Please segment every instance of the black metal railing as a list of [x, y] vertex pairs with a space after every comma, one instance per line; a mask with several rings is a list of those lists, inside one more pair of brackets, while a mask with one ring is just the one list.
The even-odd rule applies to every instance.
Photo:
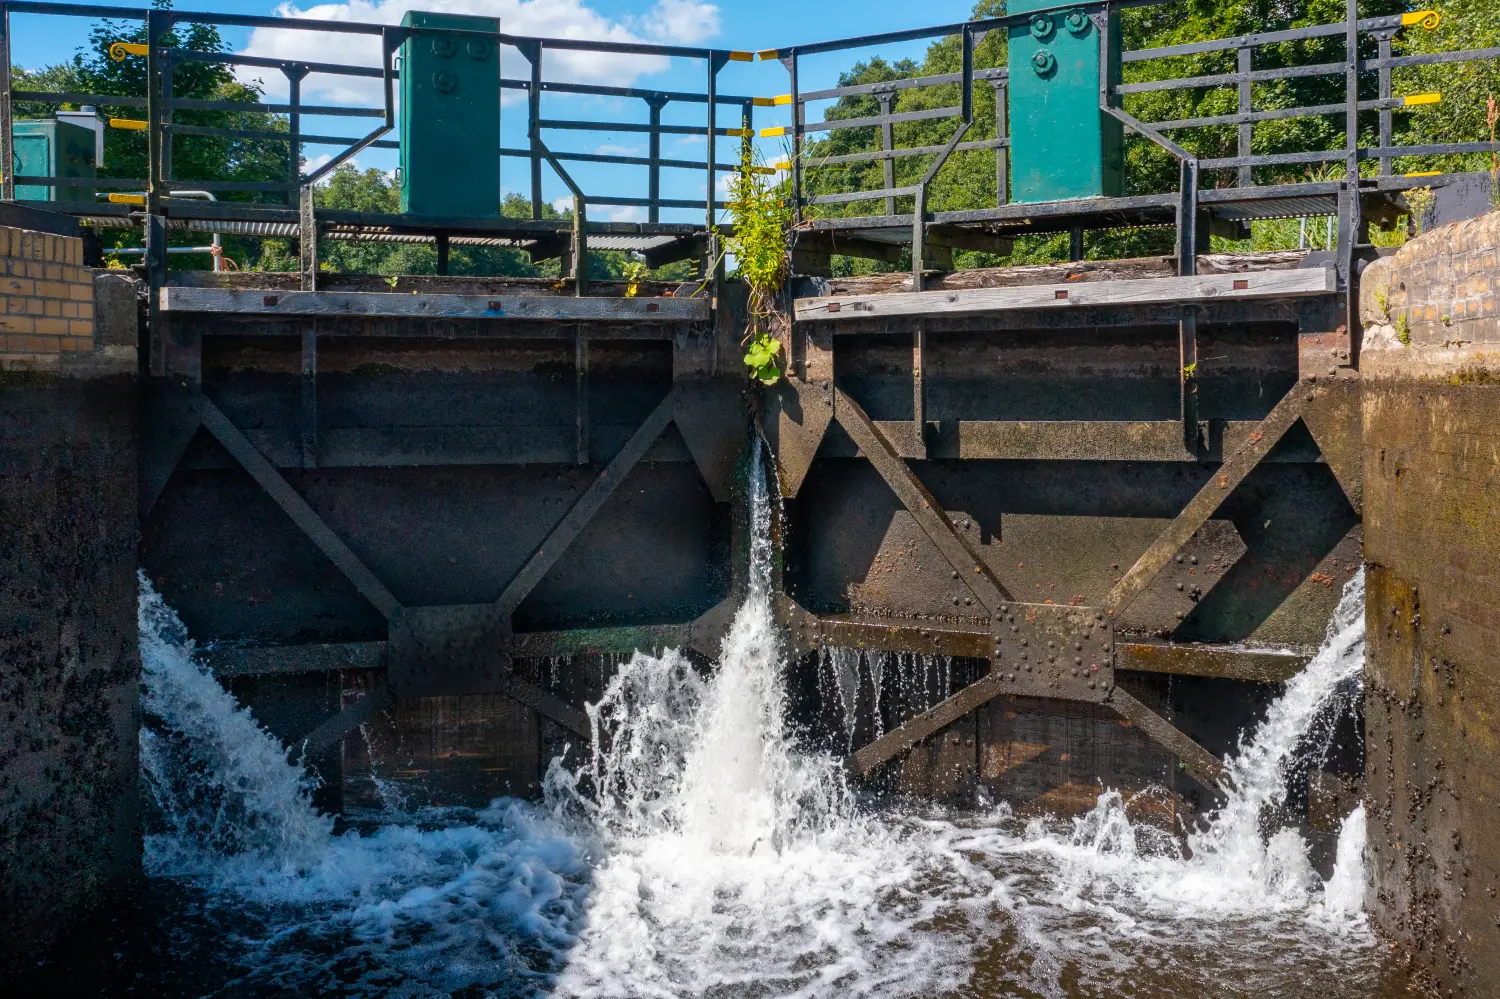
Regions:
[[[723, 203], [714, 199], [718, 176], [737, 167], [718, 160], [718, 139], [754, 135], [756, 108], [786, 106], [791, 123], [758, 132], [787, 140], [786, 179], [799, 221], [854, 230], [910, 230], [914, 274], [920, 274], [929, 227], [1041, 222], [1035, 232], [1097, 224], [1176, 224], [1178, 257], [1191, 269], [1202, 213], [1240, 205], [1238, 218], [1337, 214], [1344, 269], [1361, 234], [1361, 196], [1429, 181], [1395, 176], [1402, 158], [1492, 152], [1492, 143], [1479, 135], [1434, 143], [1400, 143], [1395, 135], [1395, 114], [1437, 97], [1394, 93], [1393, 72], [1404, 68], [1500, 59], [1500, 48], [1396, 55], [1399, 32], [1434, 27], [1436, 15], [1425, 13], [1359, 19], [1355, 0], [1347, 0], [1345, 21], [1120, 53], [1110, 51], [1108, 32], [1100, 29], [1101, 111], [1178, 160], [1176, 191], [1043, 204], [1011, 202], [1005, 67], [975, 67], [975, 48], [988, 32], [1006, 30], [1044, 12], [1083, 10], [1102, 27], [1114, 11], [1176, 0], [1073, 0], [1026, 13], [761, 51], [758, 59], [780, 61], [788, 72], [789, 92], [775, 99], [720, 94], [719, 73], [731, 61], [756, 57], [744, 51], [641, 43], [609, 43], [467, 31], [516, 50], [526, 63], [526, 78], [502, 78], [500, 89], [525, 94], [526, 144], [497, 148], [496, 156], [526, 163], [531, 219], [449, 219], [313, 210], [312, 185], [364, 148], [399, 148], [389, 134], [396, 124], [394, 55], [407, 38], [431, 29], [286, 18], [0, 0], [0, 163], [13, 163], [12, 104], [17, 101], [124, 109], [144, 117], [116, 120], [148, 133], [147, 177], [83, 179], [2, 174], [0, 197], [13, 200], [17, 184], [144, 193], [141, 205], [77, 203], [59, 196], [53, 207], [76, 214], [128, 215], [146, 225], [148, 247], [164, 216], [285, 223], [314, 238], [322, 225], [355, 231], [483, 235], [561, 233], [570, 228], [575, 269], [585, 253], [588, 233], [656, 233], [698, 239], [712, 261], [712, 233]], [[13, 12], [142, 23], [147, 83], [145, 96], [12, 90], [10, 18]], [[379, 66], [289, 60], [177, 47], [173, 28], [190, 24], [364, 36], [381, 44]], [[953, 37], [960, 43], [957, 72], [806, 91], [798, 85], [803, 59], [881, 46]], [[683, 92], [543, 79], [549, 52], [696, 60], [704, 66], [703, 90]], [[288, 145], [290, 166], [285, 180], [178, 179], [172, 172], [177, 136], [205, 136]], [[287, 79], [286, 101], [217, 101], [174, 96], [174, 72], [192, 62], [272, 69]], [[1252, 139], [1262, 123], [1317, 116], [1343, 117], [1343, 140], [1338, 146], [1255, 153]], [[989, 153], [994, 159], [995, 193], [972, 192], [972, 203], [929, 210], [931, 185], [952, 166], [954, 153]], [[1233, 87], [1238, 106], [1230, 113], [1152, 120], [1140, 98], [1147, 94]], [[1343, 76], [1343, 100], [1293, 107], [1255, 108], [1256, 86], [1275, 81]], [[381, 106], [350, 107], [303, 103], [303, 80], [314, 73], [381, 81]], [[544, 94], [640, 100], [644, 113], [638, 121], [574, 119], [544, 113]], [[574, 163], [644, 168], [644, 184], [636, 194], [586, 190], [567, 169]], [[1233, 55], [1234, 71], [1111, 83], [1108, 61], [1167, 74], [1184, 58]], [[1257, 66], [1258, 49], [1319, 40], [1343, 40], [1343, 55], [1298, 65]], [[230, 128], [174, 121], [177, 112], [252, 112], [285, 116], [286, 129]], [[568, 137], [610, 132], [645, 135], [645, 156], [569, 149]], [[284, 206], [186, 201], [173, 196], [182, 189], [284, 196]], [[358, 138], [305, 132], [308, 115], [379, 120]], [[573, 220], [544, 219], [543, 186], [548, 168], [573, 196]], [[813, 121], [809, 106], [854, 97], [874, 97], [878, 113]], [[1257, 185], [1270, 171], [1302, 164], [1341, 164], [1342, 178], [1293, 178]], [[1196, 129], [1234, 129], [1233, 155], [1197, 155]], [[589, 206], [644, 208], [644, 223], [597, 223], [586, 218]], [[902, 108], [903, 94], [956, 86], [957, 98], [938, 107]], [[989, 88], [996, 104], [993, 134], [976, 135], [975, 88]], [[663, 156], [663, 136], [703, 136], [704, 158]], [[870, 148], [829, 150], [819, 139], [858, 128], [871, 132]], [[854, 182], [839, 190], [840, 169], [878, 162], [878, 186]], [[302, 151], [317, 145], [336, 150], [327, 162], [304, 174]], [[676, 177], [701, 172], [704, 196], [678, 196]], [[910, 125], [953, 122], [943, 141]], [[675, 123], [664, 112], [672, 105], [694, 112]], [[719, 121], [726, 105], [740, 112], [728, 128]], [[701, 223], [666, 218], [702, 209]], [[1378, 125], [1361, 133], [1362, 117], [1374, 114]], [[1201, 190], [1205, 172], [1220, 186]], [[166, 254], [147, 254], [163, 266]]]

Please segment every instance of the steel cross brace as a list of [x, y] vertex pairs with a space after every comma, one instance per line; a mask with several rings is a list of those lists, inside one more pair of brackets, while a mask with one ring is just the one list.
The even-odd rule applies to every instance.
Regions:
[[[585, 713], [509, 671], [509, 616], [579, 534], [672, 419], [674, 398], [670, 392], [529, 558], [493, 604], [406, 608], [214, 403], [205, 396], [199, 397], [202, 424], [391, 625], [391, 647], [387, 680], [320, 726], [304, 740], [311, 754], [366, 721], [393, 693], [418, 695], [473, 692], [461, 682], [478, 683], [483, 692], [500, 691], [586, 738], [590, 730]], [[476, 654], [485, 661], [478, 670], [461, 670], [457, 689], [444, 688], [440, 677], [428, 682], [411, 675], [417, 660], [448, 652]], [[473, 648], [475, 637], [484, 642], [503, 637], [499, 644]]]
[[789, 650], [794, 655], [827, 645], [858, 647], [863, 634], [887, 647], [892, 638], [916, 651], [940, 650], [959, 655], [977, 655], [991, 659], [990, 672], [950, 697], [853, 753], [845, 762], [850, 771], [863, 776], [1000, 695], [1095, 703], [1113, 710], [1179, 759], [1187, 771], [1210, 789], [1223, 785], [1226, 771], [1218, 759], [1150, 707], [1116, 685], [1113, 666], [1114, 644], [1112, 623], [1102, 609], [1094, 607], [1003, 602], [996, 608], [988, 636], [971, 632], [933, 633], [928, 629], [847, 622], [816, 616], [785, 595], [777, 596], [776, 617], [787, 633]]

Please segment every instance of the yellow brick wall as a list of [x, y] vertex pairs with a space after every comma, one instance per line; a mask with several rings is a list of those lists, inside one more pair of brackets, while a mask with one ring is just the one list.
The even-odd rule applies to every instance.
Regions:
[[0, 299], [5, 304], [0, 319], [0, 369], [58, 371], [63, 353], [94, 350], [93, 273], [82, 265], [82, 240], [0, 226]]

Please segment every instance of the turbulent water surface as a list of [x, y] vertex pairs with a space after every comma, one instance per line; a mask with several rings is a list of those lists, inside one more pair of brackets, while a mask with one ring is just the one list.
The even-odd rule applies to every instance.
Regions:
[[601, 747], [573, 773], [554, 763], [541, 805], [500, 798], [484, 810], [405, 810], [393, 795], [385, 814], [340, 833], [311, 807], [309, 777], [197, 663], [182, 625], [143, 579], [140, 613], [148, 726], [142, 733], [143, 770], [161, 812], [147, 844], [148, 892], [122, 912], [84, 975], [62, 958], [49, 972], [106, 994], [252, 996], [666, 996], [1301, 997], [1358, 999], [1394, 993], [1362, 911], [1364, 814], [1346, 818], [1331, 879], [1316, 875], [1300, 832], [1264, 824], [1284, 796], [1288, 769], [1355, 692], [1363, 655], [1363, 577], [1350, 581], [1318, 656], [1271, 707], [1230, 765], [1235, 790], [1221, 809], [1183, 841], [1129, 821], [1121, 794], [1103, 790], [1092, 813], [1070, 822], [1018, 821], [1003, 805], [956, 813], [857, 802], [834, 758], [803, 748], [788, 734], [778, 646], [764, 585], [764, 543], [754, 554], [756, 580], [707, 678], [677, 653], [632, 657], [589, 711]]

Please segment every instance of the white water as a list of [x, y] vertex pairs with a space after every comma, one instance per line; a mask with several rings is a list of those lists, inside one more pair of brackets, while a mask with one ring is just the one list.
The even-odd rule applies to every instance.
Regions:
[[[149, 776], [172, 823], [148, 845], [151, 871], [203, 885], [212, 905], [252, 910], [259, 922], [243, 939], [245, 973], [235, 986], [286, 988], [336, 978], [352, 995], [441, 994], [476, 983], [489, 993], [595, 996], [1201, 996], [1315, 995], [1325, 999], [1368, 996], [1375, 958], [1362, 913], [1364, 812], [1351, 814], [1339, 838], [1337, 869], [1326, 885], [1314, 874], [1300, 833], [1275, 821], [1289, 775], [1357, 681], [1362, 655], [1362, 575], [1348, 585], [1320, 654], [1275, 703], [1230, 764], [1235, 790], [1206, 826], [1187, 835], [1188, 855], [1169, 835], [1130, 821], [1122, 795], [1104, 790], [1093, 812], [1070, 823], [1017, 822], [1004, 806], [972, 814], [861, 810], [834, 758], [805, 749], [788, 732], [780, 652], [766, 590], [769, 499], [756, 495], [752, 589], [729, 630], [716, 671], [705, 678], [680, 654], [636, 655], [616, 669], [599, 704], [590, 706], [595, 752], [577, 775], [553, 764], [543, 808], [501, 799], [484, 811], [451, 810], [396, 817], [372, 832], [337, 835], [311, 810], [304, 773], [195, 663], [180, 624], [143, 581], [142, 630], [149, 708], [163, 733], [142, 735]], [[858, 658], [850, 680], [844, 706], [852, 717]]]

